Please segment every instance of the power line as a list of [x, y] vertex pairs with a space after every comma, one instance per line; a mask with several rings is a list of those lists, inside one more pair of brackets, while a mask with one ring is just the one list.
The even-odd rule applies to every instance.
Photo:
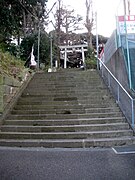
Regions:
[[[21, 6], [33, 17], [37, 20], [39, 20], [38, 17], [31, 13], [24, 5], [20, 0], [18, 0]], [[46, 15], [47, 17], [49, 14], [52, 10], [53, 9], [57, 2], [56, 1]]]
[[38, 17], [37, 17], [30, 12], [24, 5], [20, 0], [18, 0], [21, 6], [33, 17], [37, 20], [38, 20]]
[[48, 12], [46, 16], [50, 15], [49, 14], [52, 10], [56, 4], [57, 3], [56, 1]]

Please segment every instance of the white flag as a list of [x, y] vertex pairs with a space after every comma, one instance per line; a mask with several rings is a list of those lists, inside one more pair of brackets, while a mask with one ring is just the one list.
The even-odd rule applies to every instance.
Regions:
[[34, 45], [33, 44], [31, 54], [31, 58], [30, 62], [31, 62], [30, 66], [36, 66], [37, 64], [36, 60], [35, 62], [35, 57], [33, 53], [34, 49]]

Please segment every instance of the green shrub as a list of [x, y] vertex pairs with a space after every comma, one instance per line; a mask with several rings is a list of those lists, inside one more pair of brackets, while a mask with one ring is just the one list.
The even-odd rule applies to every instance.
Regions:
[[2, 52], [2, 50], [0, 50], [0, 74], [4, 75], [5, 74], [9, 76], [11, 76], [15, 78], [19, 78], [20, 76], [20, 75], [24, 69], [24, 62], [12, 55], [8, 52]]
[[88, 49], [88, 50], [85, 62], [86, 68], [87, 69], [96, 69], [97, 65], [95, 54], [93, 50], [92, 49]]
[[86, 66], [86, 69], [96, 69], [97, 67], [96, 59], [93, 59], [87, 58], [85, 62]]

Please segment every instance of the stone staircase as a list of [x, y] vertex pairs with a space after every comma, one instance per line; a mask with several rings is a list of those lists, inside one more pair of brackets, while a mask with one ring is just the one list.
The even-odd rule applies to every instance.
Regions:
[[109, 91], [96, 71], [79, 71], [65, 71], [50, 73], [36, 73], [20, 97], [10, 113], [7, 116], [3, 124], [0, 129], [0, 146], [34, 147], [57, 148], [78, 148], [101, 147], [107, 147], [130, 144], [133, 143], [134, 138], [133, 136], [133, 132], [130, 128], [126, 120]]

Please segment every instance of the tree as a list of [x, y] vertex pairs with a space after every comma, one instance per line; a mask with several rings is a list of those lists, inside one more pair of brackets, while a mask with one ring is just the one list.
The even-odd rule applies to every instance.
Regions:
[[82, 19], [82, 17], [81, 16], [77, 14], [77, 15], [76, 17], [74, 13], [75, 13], [74, 9], [70, 10], [68, 10], [66, 6], [65, 7], [64, 6], [62, 10], [61, 8], [62, 18], [62, 28], [66, 29], [64, 31], [66, 34], [65, 41], [66, 39], [66, 45], [68, 45], [68, 41], [70, 38], [70, 36], [74, 31], [79, 30], [79, 26], [78, 26], [80, 22]]
[[21, 6], [19, 6], [18, 2], [15, 0], [12, 1], [8, 0], [1, 0], [0, 5], [0, 26], [1, 24], [0, 29], [0, 35], [1, 37], [0, 42], [5, 43], [9, 41], [12, 36], [17, 36], [15, 35], [19, 33], [18, 32], [21, 27], [21, 10], [22, 10]]
[[87, 33], [87, 38], [88, 46], [91, 50], [93, 48], [92, 43], [92, 31], [94, 19], [93, 6], [92, 8], [93, 0], [86, 0], [86, 19], [85, 26], [88, 32]]
[[55, 15], [57, 22], [55, 28], [56, 26], [57, 37], [56, 35], [57, 39], [57, 53], [58, 51], [57, 55], [58, 53], [57, 57], [58, 63], [58, 67], [60, 67], [60, 52], [58, 47], [60, 44], [60, 37], [61, 33], [60, 35], [61, 31], [61, 4], [62, 0], [58, 0], [58, 8], [56, 12], [57, 12], [56, 17]]
[[0, 5], [0, 29], [0, 42], [4, 43], [8, 43], [6, 42], [13, 37], [18, 37], [18, 41], [19, 40], [21, 35], [22, 37], [26, 35], [26, 33], [31, 33], [36, 31], [38, 26], [38, 22], [41, 21], [41, 22], [45, 20], [46, 16], [46, 4], [47, 0], [5, 0], [1, 0]]
[[[63, 36], [64, 34], [65, 38], [65, 44], [68, 45], [68, 40], [70, 39], [71, 33], [72, 35], [74, 31], [79, 30], [79, 24], [82, 20], [82, 16], [78, 15], [80, 14], [75, 15], [75, 13], [74, 9], [69, 10], [67, 6], [61, 6], [60, 8], [56, 10], [55, 17], [55, 21], [56, 21], [55, 23], [56, 29], [58, 32], [58, 36]], [[60, 27], [60, 31], [59, 29]], [[61, 33], [62, 31], [62, 35]], [[61, 37], [60, 38], [61, 40]]]
[[[44, 23], [46, 18], [47, 18], [46, 5], [47, 0], [19, 0], [20, 3], [23, 8], [23, 30], [25, 33], [24, 35], [32, 33], [37, 31], [38, 29], [39, 22], [40, 20], [40, 24]], [[42, 26], [42, 29], [44, 29], [44, 26]]]

